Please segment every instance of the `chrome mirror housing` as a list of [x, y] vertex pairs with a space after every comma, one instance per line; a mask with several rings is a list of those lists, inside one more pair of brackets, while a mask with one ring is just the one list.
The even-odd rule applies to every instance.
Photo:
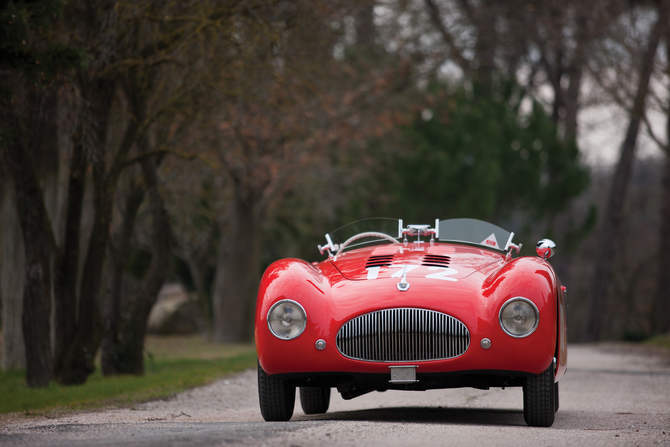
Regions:
[[546, 260], [554, 255], [555, 253], [556, 244], [552, 240], [548, 239], [542, 239], [537, 243], [536, 247], [536, 251], [538, 256]]

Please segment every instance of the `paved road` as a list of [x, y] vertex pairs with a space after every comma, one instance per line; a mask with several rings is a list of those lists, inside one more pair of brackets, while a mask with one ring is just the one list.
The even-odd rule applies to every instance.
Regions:
[[262, 421], [257, 402], [255, 371], [249, 371], [211, 385], [181, 394], [167, 401], [152, 402], [130, 409], [98, 411], [49, 418], [25, 419], [0, 419], [0, 446], [158, 446], [162, 447], [199, 445], [286, 446], [431, 446], [435, 445], [476, 446], [670, 446], [670, 357], [666, 351], [643, 350], [625, 345], [570, 346], [568, 374], [561, 380], [560, 409], [552, 428], [528, 428], [523, 422], [521, 390], [517, 388], [485, 391], [470, 389], [374, 393], [346, 402], [334, 393], [329, 413], [317, 417], [305, 416], [297, 403], [293, 421], [286, 423], [267, 423]]

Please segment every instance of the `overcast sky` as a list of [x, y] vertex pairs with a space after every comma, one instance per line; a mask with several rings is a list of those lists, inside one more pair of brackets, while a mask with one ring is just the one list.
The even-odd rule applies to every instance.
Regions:
[[[613, 165], [617, 163], [623, 138], [628, 125], [628, 117], [622, 109], [609, 105], [603, 105], [586, 108], [581, 110], [578, 117], [579, 127], [578, 144], [584, 157], [584, 161], [591, 166]], [[638, 138], [638, 146], [637, 159], [662, 156], [657, 144], [648, 135], [645, 126], [641, 124], [641, 132]], [[663, 129], [665, 125], [665, 117], [659, 112], [652, 112], [649, 116], [656, 133], [660, 138], [665, 138], [665, 133]]]

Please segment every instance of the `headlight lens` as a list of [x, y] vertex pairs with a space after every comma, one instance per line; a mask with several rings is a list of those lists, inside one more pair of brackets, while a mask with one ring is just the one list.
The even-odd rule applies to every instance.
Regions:
[[537, 327], [539, 322], [539, 313], [534, 303], [526, 298], [520, 297], [516, 297], [507, 301], [502, 307], [500, 311], [499, 318], [500, 324], [503, 330], [509, 335], [516, 338], [521, 338], [532, 334]]
[[304, 330], [306, 326], [306, 314], [302, 306], [296, 302], [291, 300], [283, 300], [274, 304], [268, 313], [268, 325], [271, 332], [277, 337], [281, 339], [288, 340], [298, 337]]

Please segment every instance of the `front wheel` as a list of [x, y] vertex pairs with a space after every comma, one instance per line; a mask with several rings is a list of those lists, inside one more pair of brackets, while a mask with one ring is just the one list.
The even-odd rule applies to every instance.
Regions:
[[528, 426], [545, 427], [549, 427], [554, 423], [556, 408], [556, 390], [554, 382], [554, 366], [552, 363], [542, 374], [527, 378], [523, 387], [524, 409], [524, 418]]
[[302, 408], [305, 414], [309, 415], [312, 414], [322, 414], [327, 412], [329, 405], [331, 391], [331, 387], [300, 387], [300, 399]]
[[285, 381], [274, 378], [266, 374], [262, 367], [258, 363], [258, 388], [260, 407], [262, 415], [265, 421], [288, 421], [292, 417], [294, 409], [296, 387]]

